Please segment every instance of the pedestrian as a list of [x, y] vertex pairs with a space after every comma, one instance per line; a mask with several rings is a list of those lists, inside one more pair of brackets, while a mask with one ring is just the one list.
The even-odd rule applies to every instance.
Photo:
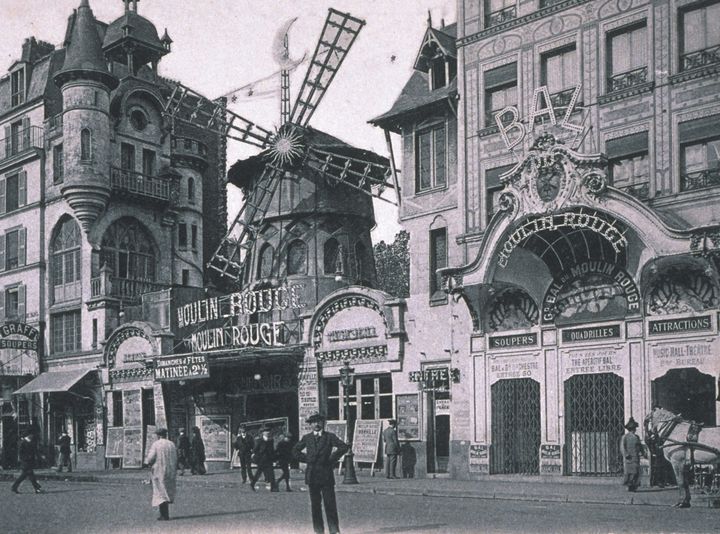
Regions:
[[195, 425], [192, 429], [192, 435], [190, 441], [190, 453], [191, 473], [194, 474], [204, 475], [206, 471], [204, 463], [205, 461], [205, 447], [200, 433], [200, 429]]
[[402, 469], [402, 474], [403, 478], [414, 478], [415, 467], [417, 460], [417, 454], [414, 448], [409, 441], [405, 441], [400, 448], [400, 453]]
[[57, 471], [62, 473], [63, 467], [67, 466], [68, 472], [72, 472], [71, 451], [71, 439], [65, 429], [58, 439], [59, 451], [59, 455]]
[[291, 441], [292, 435], [291, 433], [286, 431], [282, 436], [276, 448], [276, 458], [282, 473], [281, 477], [278, 479], [277, 484], [279, 487], [280, 482], [284, 480], [286, 485], [286, 491], [291, 493], [290, 482], [290, 463], [292, 459], [292, 448], [293, 446]]
[[158, 439], [152, 444], [146, 456], [145, 464], [152, 466], [151, 479], [153, 491], [152, 498], [152, 506], [159, 506], [159, 515], [158, 520], [169, 520], [169, 504], [173, 502], [176, 494], [177, 463], [178, 459], [176, 446], [167, 438], [168, 434], [166, 429], [160, 428], [155, 431]]
[[646, 456], [640, 439], [636, 434], [636, 430], [639, 426], [632, 416], [624, 427], [629, 431], [621, 438], [620, 448], [624, 463], [624, 479], [623, 484], [627, 486], [629, 492], [635, 492], [639, 485], [640, 463], [640, 456]]
[[324, 504], [330, 534], [339, 534], [339, 522], [334, 488], [335, 484], [333, 469], [337, 461], [351, 448], [334, 434], [324, 430], [325, 422], [325, 417], [318, 413], [314, 413], [306, 419], [307, 424], [312, 425], [313, 431], [304, 435], [298, 443], [292, 449], [293, 455], [298, 461], [306, 463], [305, 482], [309, 489], [313, 527], [316, 534], [324, 534], [324, 527], [322, 505]]
[[255, 443], [251, 459], [255, 462], [257, 469], [255, 473], [251, 477], [250, 488], [256, 492], [255, 485], [261, 473], [265, 474], [265, 480], [270, 482], [271, 492], [277, 492], [278, 490], [274, 475], [273, 465], [275, 457], [274, 443], [270, 435], [270, 429], [266, 427], [261, 427], [261, 438]]
[[248, 476], [252, 479], [251, 461], [251, 457], [254, 446], [254, 440], [252, 436], [248, 434], [244, 425], [241, 425], [238, 430], [238, 435], [234, 444], [240, 464], [242, 479], [243, 484], [247, 482]]
[[397, 460], [400, 449], [400, 445], [397, 430], [397, 421], [394, 419], [389, 419], [388, 422], [389, 426], [383, 432], [383, 439], [385, 443], [386, 464], [385, 468], [386, 474], [386, 478], [391, 479], [399, 478], [396, 475]]
[[673, 416], [670, 412], [665, 411], [659, 404], [654, 404], [652, 411], [644, 420], [645, 440], [647, 446], [650, 454], [650, 486], [657, 486], [663, 489], [666, 485], [671, 486], [675, 484], [672, 466], [665, 456], [657, 430], [653, 425], [653, 419], [658, 420], [662, 420]]
[[20, 463], [21, 473], [11, 487], [11, 491], [17, 495], [19, 486], [26, 478], [29, 479], [34, 488], [36, 494], [44, 493], [34, 474], [34, 469], [37, 465], [38, 455], [37, 446], [35, 440], [35, 431], [31, 428], [25, 432], [25, 436], [20, 441], [18, 454]]
[[178, 468], [180, 471], [180, 476], [184, 476], [184, 471], [191, 468], [191, 451], [190, 440], [186, 433], [184, 428], [180, 428], [177, 443]]

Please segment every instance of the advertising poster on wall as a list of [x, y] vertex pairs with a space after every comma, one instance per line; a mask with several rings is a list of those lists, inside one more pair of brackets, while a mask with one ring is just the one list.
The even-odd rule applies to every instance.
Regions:
[[398, 394], [396, 397], [396, 412], [398, 436], [399, 440], [420, 440], [419, 415], [419, 394]]
[[231, 458], [231, 444], [230, 419], [230, 415], [215, 415], [211, 416], [198, 416], [200, 432], [205, 446], [206, 461], [229, 461]]
[[352, 448], [354, 455], [354, 461], [357, 462], [375, 463], [377, 461], [382, 424], [382, 420], [356, 420], [355, 425]]
[[143, 435], [142, 428], [140, 427], [131, 428], [125, 427], [123, 437], [123, 468], [138, 468], [142, 467], [143, 441]]
[[107, 433], [107, 444], [105, 458], [123, 458], [123, 451], [124, 431], [124, 427], [109, 427]]
[[141, 389], [135, 390], [127, 390], [123, 391], [123, 421], [125, 427], [140, 427], [142, 424], [142, 404]]

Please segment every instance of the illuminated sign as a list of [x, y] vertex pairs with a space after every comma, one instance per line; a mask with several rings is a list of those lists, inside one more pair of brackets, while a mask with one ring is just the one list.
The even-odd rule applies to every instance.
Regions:
[[439, 367], [427, 369], [420, 371], [410, 371], [408, 374], [410, 382], [420, 383], [421, 388], [425, 391], [448, 391], [450, 387], [450, 381], [456, 383], [460, 383], [460, 370], [456, 368]]
[[266, 346], [264, 347], [283, 346], [282, 337], [285, 322], [273, 322], [271, 323], [253, 323], [237, 326], [226, 326], [206, 329], [193, 333], [186, 342], [193, 352], [202, 352], [215, 349]]

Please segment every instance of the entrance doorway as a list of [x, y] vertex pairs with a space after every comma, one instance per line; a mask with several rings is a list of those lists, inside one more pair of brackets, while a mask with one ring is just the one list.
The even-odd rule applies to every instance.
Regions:
[[491, 474], [539, 474], [539, 451], [541, 439], [540, 414], [540, 384], [529, 378], [516, 379], [500, 380], [491, 386], [492, 435]]
[[715, 382], [712, 376], [702, 373], [695, 368], [670, 369], [665, 375], [656, 379], [652, 382], [652, 398], [653, 404], [659, 404], [662, 408], [681, 415], [685, 418], [701, 423], [708, 427], [717, 425]]
[[428, 434], [427, 438], [428, 446], [427, 468], [429, 473], [446, 473], [448, 470], [450, 451], [450, 394], [446, 391], [433, 391], [429, 396], [429, 415]]
[[565, 458], [566, 474], [577, 475], [606, 476], [622, 473], [619, 448], [620, 440], [624, 432], [624, 400], [623, 377], [610, 373], [576, 375], [567, 380], [564, 387], [565, 401]]

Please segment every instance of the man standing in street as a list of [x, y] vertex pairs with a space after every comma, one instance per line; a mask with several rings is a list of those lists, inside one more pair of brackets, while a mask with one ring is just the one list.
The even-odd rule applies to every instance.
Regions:
[[62, 472], [63, 469], [67, 464], [68, 472], [72, 472], [71, 451], [71, 439], [65, 430], [64, 430], [61, 435], [58, 439], [59, 451], [59, 456], [57, 472]]
[[383, 432], [383, 438], [385, 443], [386, 465], [386, 478], [391, 479], [396, 479], [397, 458], [400, 451], [400, 445], [397, 432], [397, 423], [395, 419], [388, 420], [389, 426]]
[[43, 493], [42, 489], [35, 476], [34, 471], [37, 460], [37, 448], [34, 437], [34, 431], [30, 428], [25, 434], [24, 438], [20, 441], [19, 450], [19, 457], [21, 472], [19, 476], [11, 486], [11, 491], [17, 495], [19, 486], [26, 478], [29, 479], [34, 488], [35, 493]]
[[273, 465], [275, 457], [275, 453], [273, 441], [270, 436], [270, 428], [263, 427], [261, 430], [261, 438], [255, 444], [252, 455], [252, 458], [257, 466], [257, 469], [254, 475], [251, 475], [251, 479], [250, 488], [255, 491], [255, 485], [261, 473], [265, 474], [265, 479], [270, 482], [272, 492], [277, 492], [278, 490], [274, 475]]
[[180, 428], [177, 444], [178, 469], [180, 470], [180, 476], [184, 476], [184, 472], [186, 468], [191, 468], [191, 464], [190, 460], [191, 454], [190, 440], [186, 433], [184, 428]]
[[159, 514], [158, 520], [169, 520], [169, 504], [173, 502], [176, 494], [177, 460], [177, 448], [167, 437], [167, 429], [159, 428], [156, 432], [158, 439], [152, 444], [145, 460], [145, 464], [152, 466], [151, 479], [153, 491], [152, 500], [152, 506], [159, 506]]
[[242, 478], [242, 482], [246, 483], [249, 475], [252, 480], [252, 472], [250, 467], [251, 461], [251, 457], [254, 446], [254, 440], [247, 432], [245, 426], [241, 425], [238, 430], [238, 435], [235, 442], [235, 449], [237, 450], [238, 458], [240, 462], [240, 466]]
[[304, 435], [298, 443], [292, 449], [294, 457], [299, 461], [307, 464], [305, 472], [305, 482], [309, 489], [313, 526], [315, 534], [324, 534], [324, 527], [322, 508], [323, 502], [330, 534], [339, 534], [339, 522], [334, 488], [335, 484], [333, 469], [336, 462], [351, 448], [334, 434], [324, 431], [325, 417], [316, 412], [305, 420], [312, 426], [313, 431]]
[[635, 492], [639, 486], [640, 464], [640, 455], [645, 456], [644, 450], [640, 439], [635, 432], [639, 425], [631, 416], [625, 427], [628, 431], [622, 438], [620, 447], [622, 456], [624, 461], [624, 480], [623, 484], [627, 486], [629, 492]]
[[281, 437], [281, 439], [276, 447], [276, 455], [277, 461], [282, 473], [281, 477], [278, 479], [277, 484], [279, 486], [281, 481], [285, 481], [287, 492], [291, 492], [290, 483], [290, 463], [292, 460], [292, 445], [291, 441], [292, 435], [288, 430]]

